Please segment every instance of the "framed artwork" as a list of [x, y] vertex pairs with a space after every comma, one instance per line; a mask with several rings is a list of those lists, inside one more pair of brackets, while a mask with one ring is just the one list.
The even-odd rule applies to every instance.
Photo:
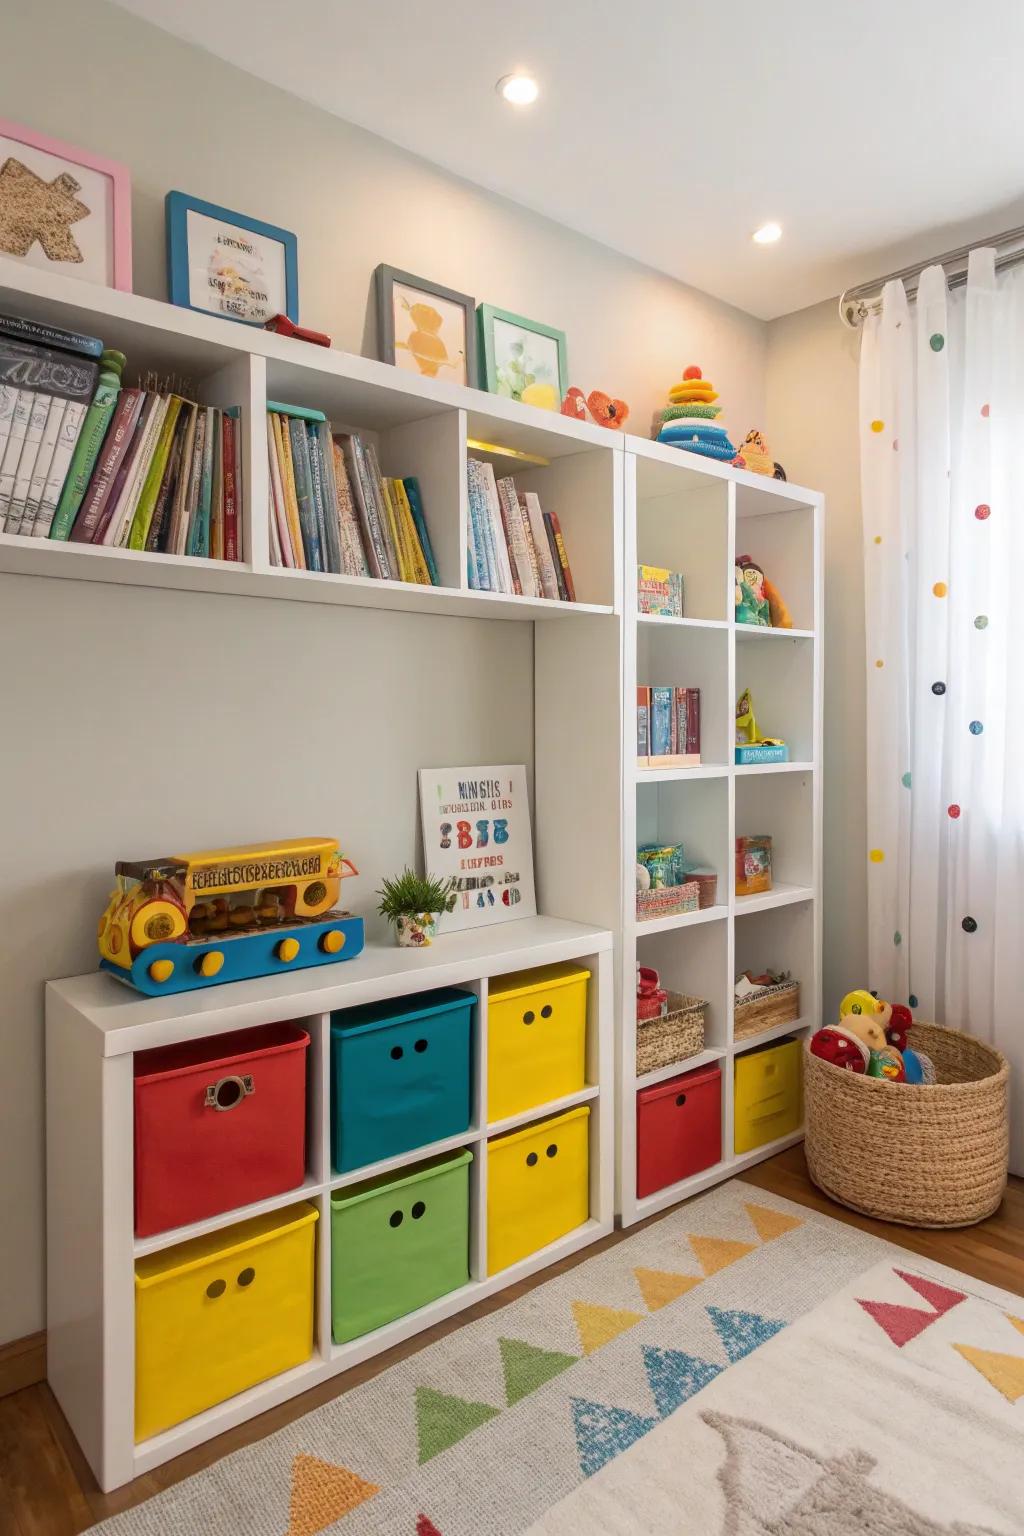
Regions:
[[297, 241], [295, 235], [283, 229], [173, 190], [165, 196], [169, 298], [173, 304], [259, 326], [279, 313], [298, 323]]
[[477, 364], [474, 298], [386, 265], [376, 268], [378, 358], [405, 371], [477, 387]]
[[481, 386], [487, 391], [557, 412], [568, 389], [568, 376], [566, 338], [563, 332], [487, 304], [482, 304], [477, 308], [482, 357]]
[[131, 230], [130, 177], [127, 167], [0, 118], [0, 253], [40, 269], [60, 272], [126, 291], [131, 291]]
[[420, 769], [419, 784], [425, 870], [430, 877], [456, 880], [456, 906], [439, 918], [439, 933], [463, 930], [536, 915], [536, 904], [531, 827], [525, 766], [511, 766]]

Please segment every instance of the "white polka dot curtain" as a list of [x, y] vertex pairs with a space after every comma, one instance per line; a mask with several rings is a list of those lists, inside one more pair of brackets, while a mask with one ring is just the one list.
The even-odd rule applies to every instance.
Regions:
[[867, 651], [867, 787], [870, 986], [885, 998], [909, 1003], [918, 1018], [955, 1025], [998, 1046], [1014, 1064], [1014, 1151], [1010, 1166], [1024, 1170], [1024, 266], [996, 275], [993, 250], [978, 250], [970, 256], [967, 285], [949, 292], [941, 267], [926, 269], [911, 304], [899, 282], [886, 285], [880, 311], [865, 322], [860, 367], [861, 452]]

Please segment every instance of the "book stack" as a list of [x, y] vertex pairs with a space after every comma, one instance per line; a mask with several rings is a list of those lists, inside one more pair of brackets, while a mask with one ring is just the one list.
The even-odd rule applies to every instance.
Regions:
[[353, 433], [334, 433], [323, 412], [268, 401], [267, 429], [271, 499], [271, 563], [291, 568], [439, 586], [438, 571], [425, 520], [418, 478], [395, 479], [382, 476], [374, 445]]
[[471, 589], [573, 602], [577, 598], [570, 565], [557, 513], [543, 510], [538, 495], [531, 491], [519, 493], [512, 477], [496, 478], [491, 464], [470, 458], [468, 462], [469, 531], [467, 557], [468, 583]]
[[240, 560], [240, 450], [237, 407], [224, 410], [194, 404], [173, 383], [150, 377], [138, 388], [121, 387], [125, 358], [96, 338], [12, 317], [0, 316], [0, 530], [17, 535], [228, 560]]
[[700, 689], [664, 686], [637, 686], [637, 763], [639, 768], [696, 767], [701, 765]]

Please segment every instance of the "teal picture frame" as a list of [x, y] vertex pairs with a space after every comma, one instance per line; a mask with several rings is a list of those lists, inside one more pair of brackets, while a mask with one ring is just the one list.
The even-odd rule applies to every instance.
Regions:
[[247, 325], [262, 327], [265, 321], [215, 310], [192, 302], [189, 260], [188, 212], [196, 212], [212, 220], [282, 246], [284, 259], [284, 309], [283, 313], [296, 325], [299, 317], [298, 290], [297, 242], [295, 234], [284, 229], [177, 191], [170, 191], [165, 196], [168, 290], [170, 303]]
[[[495, 337], [495, 321], [519, 329], [527, 336], [534, 336], [554, 343], [557, 350], [557, 387], [558, 399], [551, 405], [542, 407], [557, 411], [569, 388], [566, 335], [563, 331], [483, 302], [477, 310], [480, 368], [480, 388], [488, 392], [519, 400], [522, 396], [509, 386], [508, 378], [502, 378], [502, 370]], [[528, 400], [523, 403], [538, 403]]]

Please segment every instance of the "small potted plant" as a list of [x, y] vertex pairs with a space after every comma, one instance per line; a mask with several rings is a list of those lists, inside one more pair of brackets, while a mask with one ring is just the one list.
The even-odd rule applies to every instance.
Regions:
[[429, 876], [419, 876], [406, 867], [395, 879], [384, 879], [382, 887], [377, 894], [381, 897], [378, 912], [394, 925], [398, 945], [405, 947], [424, 947], [430, 945], [436, 936], [438, 915], [453, 909], [456, 899], [454, 878], [436, 879]]

